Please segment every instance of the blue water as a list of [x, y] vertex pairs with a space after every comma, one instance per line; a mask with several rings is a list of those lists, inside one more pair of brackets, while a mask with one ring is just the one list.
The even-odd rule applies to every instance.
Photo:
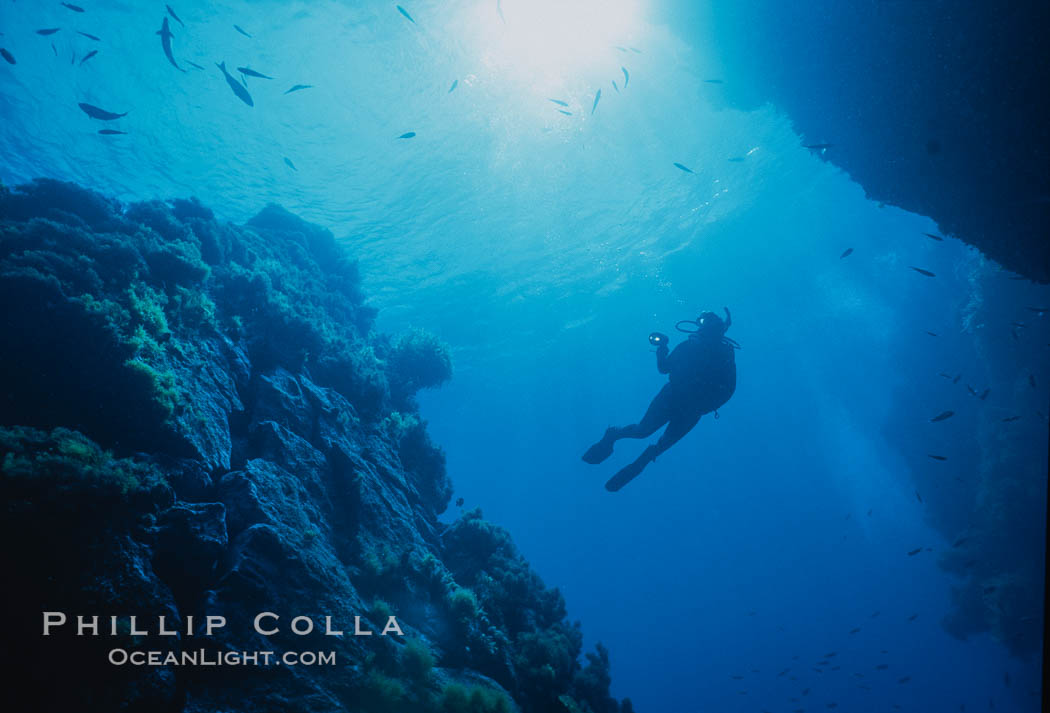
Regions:
[[[388, 2], [185, 2], [174, 6], [187, 27], [171, 24], [179, 72], [164, 58], [157, 35], [164, 10], [129, 2], [83, 2], [88, 12], [75, 15], [58, 4], [3, 0], [0, 42], [19, 62], [0, 64], [0, 179], [9, 186], [41, 175], [75, 181], [125, 200], [197, 195], [223, 218], [242, 222], [271, 200], [330, 229], [356, 252], [383, 331], [422, 325], [452, 345], [457, 373], [451, 383], [420, 398], [432, 435], [444, 447], [458, 496], [507, 528], [546, 582], [562, 589], [590, 644], [600, 639], [611, 649], [614, 695], [631, 697], [638, 711], [841, 709], [927, 711], [1038, 710], [1038, 659], [1014, 657], [988, 632], [955, 639], [940, 625], [962, 580], [937, 565], [956, 535], [1005, 511], [998, 534], [1033, 573], [1032, 596], [1041, 601], [1046, 476], [1047, 320], [1024, 307], [1050, 304], [1050, 289], [1014, 279], [957, 240], [931, 241], [932, 220], [872, 203], [851, 179], [806, 148], [776, 106], [745, 113], [725, 106], [704, 27], [669, 26], [659, 4], [508, 0], [479, 2], [411, 3], [411, 23]], [[663, 382], [645, 336], [721, 306], [733, 311], [739, 383], [735, 397], [617, 495], [606, 493], [601, 483], [644, 446], [627, 440], [604, 466], [585, 466], [579, 456], [609, 425], [636, 421]], [[276, 77], [246, 80], [254, 108], [236, 98], [214, 64], [222, 61]], [[128, 116], [105, 125], [79, 111], [82, 101]], [[965, 384], [992, 392], [983, 403], [967, 394]], [[928, 419], [947, 408], [957, 416], [939, 424]], [[128, 135], [99, 136], [103, 125]], [[937, 374], [965, 374], [957, 385]], [[1025, 322], [1014, 341], [1010, 322]]]

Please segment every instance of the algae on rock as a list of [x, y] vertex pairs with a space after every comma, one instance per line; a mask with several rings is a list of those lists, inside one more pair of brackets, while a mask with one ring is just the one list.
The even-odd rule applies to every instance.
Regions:
[[[581, 665], [582, 637], [578, 624], [567, 623], [564, 601], [532, 572], [505, 532], [472, 510], [450, 526], [438, 522], [452, 493], [443, 454], [427, 434], [413, 395], [451, 377], [449, 349], [423, 331], [392, 338], [375, 332], [353, 256], [331, 233], [270, 205], [242, 227], [219, 223], [196, 199], [123, 205], [75, 185], [42, 179], [16, 189], [0, 187], [0, 327], [0, 468], [3, 510], [4, 568], [17, 583], [4, 592], [16, 624], [2, 664], [42, 710], [325, 711], [579, 711], [617, 713], [631, 709], [608, 696], [608, 654], [601, 648]], [[335, 666], [115, 667], [105, 663], [106, 651], [118, 645], [131, 649], [287, 652], [309, 648], [336, 652]], [[178, 637], [116, 637], [38, 636], [41, 611], [166, 618]], [[378, 633], [394, 615], [406, 636], [295, 636], [286, 626], [293, 616], [360, 622]], [[224, 616], [228, 625], [210, 637], [185, 635], [188, 616], [200, 623], [207, 615]], [[263, 610], [281, 615], [279, 632], [263, 635], [251, 623]], [[57, 687], [53, 661], [73, 655], [77, 664], [62, 669]]]

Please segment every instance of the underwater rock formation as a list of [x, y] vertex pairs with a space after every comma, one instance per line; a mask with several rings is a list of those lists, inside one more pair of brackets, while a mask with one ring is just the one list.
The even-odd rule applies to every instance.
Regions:
[[[600, 646], [581, 663], [582, 637], [557, 590], [547, 589], [502, 530], [471, 510], [449, 526], [438, 520], [452, 494], [443, 454], [428, 437], [413, 394], [451, 377], [448, 349], [433, 337], [419, 331], [394, 339], [373, 331], [374, 310], [365, 303], [354, 259], [331, 234], [271, 205], [242, 227], [219, 223], [196, 199], [121, 205], [72, 184], [41, 180], [14, 190], [0, 187], [0, 454], [6, 611], [15, 630], [7, 632], [3, 668], [38, 710], [571, 712], [622, 713], [632, 708], [609, 697], [608, 653]], [[335, 666], [132, 666], [106, 662], [112, 649], [169, 652], [336, 652]], [[102, 635], [77, 636], [75, 616], [100, 616]], [[71, 622], [42, 637], [44, 611], [65, 613]], [[289, 621], [308, 616], [316, 628], [303, 636], [290, 631]], [[223, 616], [227, 623], [207, 636], [202, 628], [207, 616]], [[262, 611], [279, 615], [260, 631], [253, 620]], [[379, 635], [393, 615], [403, 632]], [[355, 618], [374, 635], [354, 636]], [[324, 634], [329, 615], [342, 636]], [[159, 616], [176, 635], [159, 636]]]
[[723, 85], [708, 85], [713, 96], [747, 109], [770, 101], [789, 116], [807, 145], [829, 145], [820, 155], [843, 169], [862, 186], [871, 199], [933, 218], [942, 230], [973, 245], [1005, 267], [1039, 282], [1050, 282], [1050, 153], [1050, 111], [1040, 98], [1050, 77], [1044, 30], [1050, 23], [1050, 5], [1044, 2], [961, 3], [950, 0], [893, 3], [861, 1], [796, 4], [765, 0], [711, 4], [709, 16], [698, 4], [684, 4], [692, 16], [678, 19], [706, 27], [722, 66]]

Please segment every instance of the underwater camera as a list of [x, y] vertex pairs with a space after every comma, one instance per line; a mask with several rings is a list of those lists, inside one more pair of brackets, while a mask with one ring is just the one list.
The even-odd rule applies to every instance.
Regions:
[[650, 345], [657, 346], [664, 345], [668, 342], [669, 338], [668, 336], [662, 333], [658, 332], [652, 332], [648, 337]]

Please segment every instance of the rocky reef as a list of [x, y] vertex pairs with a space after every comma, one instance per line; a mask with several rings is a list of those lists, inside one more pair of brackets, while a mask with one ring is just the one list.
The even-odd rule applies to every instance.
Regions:
[[801, 4], [762, 0], [710, 4], [683, 3], [677, 21], [705, 28], [723, 68], [713, 71], [725, 84], [709, 85], [712, 97], [746, 109], [769, 101], [787, 113], [807, 145], [817, 146], [822, 157], [845, 170], [875, 200], [934, 218], [942, 230], [973, 245], [1005, 267], [1039, 282], [1050, 282], [1050, 136], [1050, 111], [1046, 102], [1038, 101], [1050, 77], [1050, 56], [1045, 49], [1045, 29], [1050, 23], [1050, 4], [1028, 0], [1007, 4], [929, 0], [918, 2], [833, 1]]
[[[450, 524], [439, 521], [452, 493], [442, 451], [429, 439], [414, 394], [451, 378], [448, 348], [424, 331], [393, 337], [375, 332], [352, 253], [328, 232], [271, 205], [242, 227], [221, 223], [196, 199], [122, 205], [76, 185], [40, 179], [18, 189], [0, 188], [0, 479], [6, 608], [11, 625], [2, 665], [21, 696], [38, 710], [177, 711], [384, 711], [625, 713], [632, 707], [609, 696], [609, 657], [603, 646], [583, 657], [580, 625], [567, 621], [563, 597], [540, 581], [503, 530], [473, 509]], [[115, 665], [107, 659], [113, 650], [220, 656], [238, 652], [335, 652], [335, 665]], [[99, 634], [77, 635], [77, 616], [100, 616]], [[65, 613], [69, 622], [42, 636], [44, 611]], [[289, 626], [292, 617], [309, 617], [314, 630], [300, 635]], [[207, 617], [224, 617], [225, 625], [206, 634]], [[280, 616], [257, 628], [253, 618], [263, 611]], [[343, 635], [326, 634], [326, 616]]]

